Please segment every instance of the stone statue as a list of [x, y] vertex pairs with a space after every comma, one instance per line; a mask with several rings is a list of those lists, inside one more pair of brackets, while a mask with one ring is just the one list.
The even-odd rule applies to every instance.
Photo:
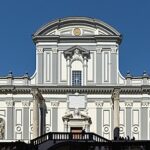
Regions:
[[80, 112], [78, 108], [75, 108], [74, 113], [74, 118], [79, 118]]
[[4, 139], [5, 127], [4, 119], [0, 118], [0, 139]]

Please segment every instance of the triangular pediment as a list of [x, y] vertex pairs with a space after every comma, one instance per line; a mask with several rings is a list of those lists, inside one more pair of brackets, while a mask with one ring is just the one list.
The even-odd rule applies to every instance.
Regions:
[[90, 51], [89, 51], [84, 48], [80, 46], [76, 46], [78, 45], [74, 46], [64, 51], [64, 56], [65, 58], [70, 57], [71, 59], [73, 55], [76, 54], [82, 55], [82, 57], [85, 57], [90, 58]]

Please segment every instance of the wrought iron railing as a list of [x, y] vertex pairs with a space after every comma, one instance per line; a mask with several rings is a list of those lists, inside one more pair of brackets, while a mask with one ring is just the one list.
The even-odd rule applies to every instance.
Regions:
[[35, 139], [31, 140], [31, 144], [36, 145], [38, 145], [45, 142], [49, 140], [58, 141], [72, 140], [76, 141], [74, 140], [87, 141], [102, 142], [110, 142], [110, 140], [106, 139], [105, 138], [98, 135], [94, 133], [89, 132], [87, 133], [73, 133], [69, 132], [71, 133], [65, 132], [50, 132], [48, 133], [47, 133]]

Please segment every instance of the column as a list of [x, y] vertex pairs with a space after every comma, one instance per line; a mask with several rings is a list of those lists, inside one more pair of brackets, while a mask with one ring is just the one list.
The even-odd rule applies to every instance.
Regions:
[[67, 60], [67, 82], [68, 86], [71, 85], [71, 68], [70, 61], [70, 57], [68, 55]]
[[84, 57], [83, 66], [83, 85], [85, 86], [87, 83], [87, 57]]
[[119, 89], [114, 89], [112, 95], [113, 108], [114, 112], [113, 110], [113, 115], [114, 121], [113, 119], [114, 129], [114, 139], [117, 140], [119, 139]]
[[32, 92], [33, 98], [33, 139], [39, 136], [39, 100], [37, 94], [38, 94], [37, 90], [33, 90]]
[[6, 101], [7, 111], [7, 130], [6, 128], [7, 132], [7, 139], [9, 140], [13, 140], [14, 138], [14, 119], [13, 121], [14, 115], [14, 111], [13, 107], [14, 103], [13, 104], [13, 100], [11, 97], [11, 100]]

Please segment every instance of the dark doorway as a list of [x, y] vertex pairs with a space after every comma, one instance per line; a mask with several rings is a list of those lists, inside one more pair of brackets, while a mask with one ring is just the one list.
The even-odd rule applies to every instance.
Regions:
[[82, 127], [71, 127], [71, 132], [74, 133], [82, 133]]
[[71, 127], [71, 132], [73, 133], [72, 136], [73, 139], [81, 139], [82, 137], [81, 132], [82, 134], [82, 127]]

